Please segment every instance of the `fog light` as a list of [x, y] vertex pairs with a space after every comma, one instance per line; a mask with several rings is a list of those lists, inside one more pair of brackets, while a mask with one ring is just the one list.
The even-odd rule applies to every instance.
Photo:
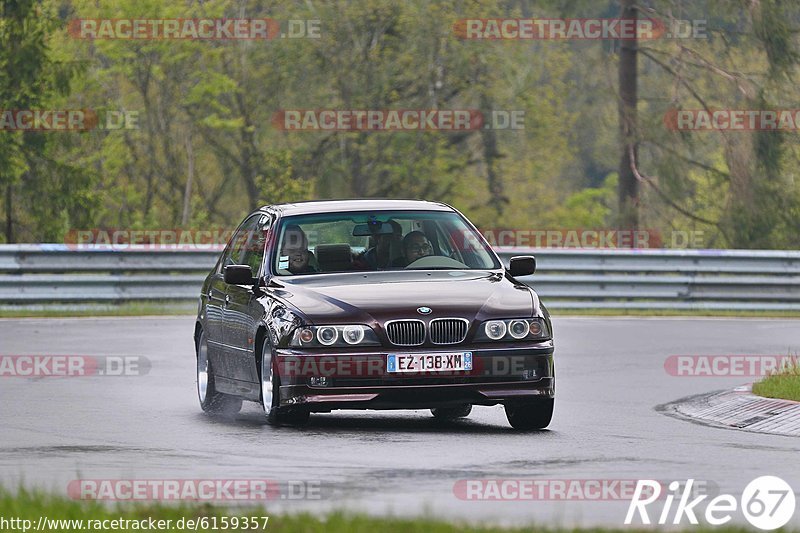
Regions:
[[309, 385], [317, 387], [325, 387], [330, 386], [331, 380], [327, 377], [309, 377]]

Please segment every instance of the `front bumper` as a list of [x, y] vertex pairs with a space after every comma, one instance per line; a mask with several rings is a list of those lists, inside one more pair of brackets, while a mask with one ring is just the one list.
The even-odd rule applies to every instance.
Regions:
[[[387, 352], [379, 352], [310, 354], [294, 350], [276, 350], [275, 355], [281, 382], [279, 393], [280, 406], [302, 407], [319, 413], [339, 409], [415, 409], [454, 406], [466, 403], [477, 405], [494, 405], [527, 398], [553, 398], [555, 394], [555, 377], [552, 340], [521, 347], [477, 348], [473, 346], [423, 348], [394, 351], [390, 353], [415, 353], [472, 352], [473, 368], [468, 371], [458, 371], [405, 374], [390, 373], [386, 371]], [[325, 385], [319, 385], [322, 376]]]

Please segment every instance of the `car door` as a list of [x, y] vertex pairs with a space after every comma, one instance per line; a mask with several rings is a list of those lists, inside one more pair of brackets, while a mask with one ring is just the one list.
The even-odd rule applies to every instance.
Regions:
[[231, 258], [238, 233], [238, 228], [231, 238], [221, 256], [206, 286], [206, 297], [204, 330], [206, 334], [209, 359], [216, 375], [223, 376], [229, 375], [229, 371], [226, 367], [227, 361], [224, 355], [225, 348], [224, 343], [224, 311], [227, 288], [223, 278], [224, 266], [233, 263]]
[[[263, 308], [260, 304], [252, 286], [238, 285], [226, 285], [227, 304], [224, 308], [224, 318], [225, 324], [223, 335], [226, 353], [231, 370], [230, 377], [240, 382], [258, 383], [258, 378], [254, 355], [255, 336], [259, 321], [263, 315]], [[243, 245], [239, 254], [232, 257], [236, 264], [243, 264], [251, 267], [254, 277], [260, 277], [263, 273], [263, 262], [270, 223], [270, 215], [260, 214], [249, 219], [243, 227], [244, 233], [241, 238]], [[241, 392], [246, 392], [247, 386], [243, 384]]]

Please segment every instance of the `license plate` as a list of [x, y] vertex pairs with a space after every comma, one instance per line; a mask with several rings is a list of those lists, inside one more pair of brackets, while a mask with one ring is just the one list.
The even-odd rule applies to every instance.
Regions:
[[461, 352], [459, 353], [438, 353], [416, 354], [389, 354], [387, 357], [387, 372], [394, 373], [413, 372], [468, 371], [472, 370], [472, 352]]

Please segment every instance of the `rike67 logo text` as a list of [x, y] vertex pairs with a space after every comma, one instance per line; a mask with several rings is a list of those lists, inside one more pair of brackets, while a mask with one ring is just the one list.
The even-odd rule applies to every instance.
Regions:
[[792, 519], [795, 509], [795, 495], [789, 484], [782, 479], [774, 476], [762, 476], [751, 481], [745, 488], [739, 500], [731, 494], [720, 494], [706, 502], [707, 493], [690, 500], [695, 495], [692, 491], [694, 480], [689, 478], [685, 484], [675, 481], [671, 482], [668, 487], [669, 492], [662, 498], [662, 485], [656, 480], [639, 480], [637, 485], [624, 522], [627, 525], [632, 524], [637, 516], [640, 523], [648, 525], [652, 523], [648, 507], [658, 501], [663, 507], [655, 520], [658, 525], [672, 524], [679, 525], [685, 519], [691, 524], [698, 525], [698, 515], [702, 516], [707, 524], [715, 526], [726, 524], [732, 520], [735, 513], [741, 512], [749, 523], [755, 527], [764, 530], [773, 530], [782, 527]]

